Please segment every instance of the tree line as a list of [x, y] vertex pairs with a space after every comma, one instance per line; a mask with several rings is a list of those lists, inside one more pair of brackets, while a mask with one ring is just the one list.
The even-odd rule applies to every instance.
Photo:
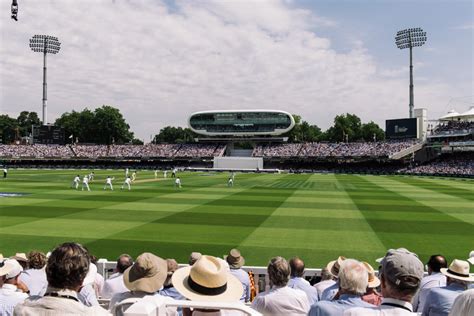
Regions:
[[[69, 143], [75, 142], [101, 144], [144, 144], [141, 140], [134, 137], [134, 133], [130, 130], [130, 126], [117, 108], [108, 105], [104, 105], [92, 111], [86, 108], [81, 111], [64, 112], [53, 124], [64, 128], [66, 137]], [[293, 115], [295, 122], [295, 127], [283, 136], [288, 138], [288, 142], [318, 142], [322, 141], [333, 142], [346, 142], [383, 140], [385, 136], [384, 132], [375, 122], [362, 123], [360, 118], [354, 114], [347, 113], [334, 117], [333, 125], [323, 132], [318, 126], [305, 121], [298, 115]], [[36, 112], [22, 111], [16, 119], [5, 115], [0, 115], [0, 143], [9, 144], [22, 137], [27, 137], [31, 135], [31, 125], [40, 125], [41, 122]], [[192, 143], [199, 136], [189, 128], [166, 126], [159, 131], [153, 138], [153, 143]]]

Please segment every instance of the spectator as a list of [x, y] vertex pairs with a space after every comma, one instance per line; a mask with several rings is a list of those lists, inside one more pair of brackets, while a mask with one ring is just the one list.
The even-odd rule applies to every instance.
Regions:
[[[126, 309], [142, 298], [149, 295], [160, 295], [156, 292], [162, 287], [167, 276], [167, 262], [163, 259], [150, 253], [146, 252], [138, 256], [135, 263], [124, 271], [123, 276], [124, 283], [129, 292], [119, 293], [113, 296], [109, 305], [109, 309], [113, 315], [121, 316]], [[176, 315], [176, 308], [171, 308], [167, 310], [167, 315]]]
[[25, 253], [16, 253], [15, 255], [10, 258], [13, 259], [17, 260], [20, 265], [22, 266], [23, 270], [29, 269], [28, 268], [28, 259]]
[[322, 292], [320, 300], [327, 300], [329, 301], [333, 299], [336, 295], [339, 289], [339, 283], [338, 278], [340, 266], [341, 266], [343, 262], [346, 258], [342, 256], [339, 256], [337, 260], [332, 261], [328, 263], [327, 268], [337, 281], [332, 285], [328, 287]]
[[[98, 297], [99, 297], [101, 292], [103, 291], [104, 282], [105, 282], [104, 278], [100, 273], [96, 273], [95, 276], [94, 283], [93, 281], [93, 286], [95, 290], [97, 298]], [[94, 255], [90, 255], [91, 261], [91, 263], [97, 266], [98, 258]]]
[[365, 293], [362, 297], [362, 300], [370, 304], [372, 304], [378, 306], [381, 304], [383, 298], [381, 294], [377, 292], [376, 288], [380, 286], [380, 280], [375, 274], [375, 272], [373, 268], [369, 263], [365, 262], [363, 262], [363, 263], [366, 268], [368, 272], [368, 284], [367, 289]]
[[265, 315], [304, 315], [308, 313], [310, 306], [306, 294], [302, 291], [297, 289], [293, 289], [287, 286], [290, 275], [290, 267], [287, 261], [281, 257], [273, 257], [268, 265], [267, 270], [270, 281], [270, 290], [258, 294], [252, 304], [252, 308], [253, 308]]
[[423, 265], [416, 255], [403, 248], [397, 249], [390, 249], [382, 260], [379, 272], [381, 279], [381, 288], [383, 299], [380, 306], [372, 308], [352, 308], [344, 312], [344, 316], [400, 315], [398, 316], [411, 315], [417, 315], [413, 310], [411, 302], [414, 296], [419, 288], [421, 280], [423, 277]]
[[83, 282], [83, 284], [78, 295], [79, 300], [86, 306], [99, 306], [98, 297], [95, 283], [97, 272], [97, 266], [90, 261], [88, 272]]
[[46, 276], [45, 268], [47, 259], [45, 254], [41, 252], [37, 251], [31, 251], [28, 255], [29, 269], [25, 270], [20, 276], [20, 280], [27, 286], [30, 292], [30, 295], [35, 296], [37, 295], [42, 296], [45, 294], [48, 284]]
[[174, 273], [174, 272], [178, 270], [178, 264], [176, 260], [174, 259], [166, 259], [167, 263], [167, 277], [164, 283], [162, 288], [159, 293], [160, 295], [170, 297], [177, 300], [181, 300], [185, 299], [185, 297], [179, 293], [173, 285], [172, 281], [172, 277]]
[[469, 275], [469, 263], [466, 261], [456, 259], [450, 264], [449, 268], [441, 268], [441, 273], [447, 276], [447, 286], [439, 288], [431, 288], [426, 296], [426, 300], [423, 307], [422, 314], [423, 316], [448, 315], [457, 296], [467, 289], [469, 282], [474, 281], [474, 277]]
[[320, 301], [323, 292], [325, 289], [335, 284], [336, 282], [334, 279], [334, 277], [327, 268], [328, 267], [326, 267], [322, 269], [321, 274], [321, 281], [313, 285], [316, 289], [318, 294], [318, 298]]
[[366, 291], [368, 284], [368, 272], [363, 263], [353, 259], [347, 259], [342, 262], [338, 276], [339, 284], [338, 299], [331, 301], [322, 301], [318, 302], [311, 307], [309, 314], [311, 316], [334, 316], [343, 315], [344, 311], [353, 307], [371, 307], [375, 306], [361, 300], [361, 297]]
[[5, 316], [12, 316], [15, 306], [25, 300], [29, 295], [18, 290], [19, 277], [23, 269], [17, 260], [13, 259], [9, 259], [4, 262], [4, 266], [0, 268], [0, 277], [3, 281], [3, 285], [0, 289], [0, 315]]
[[88, 307], [81, 303], [78, 298], [78, 292], [81, 287], [89, 269], [89, 256], [87, 251], [80, 244], [74, 243], [64, 243], [55, 248], [51, 254], [46, 267], [46, 272], [48, 283], [48, 287], [44, 297], [30, 297], [20, 304], [15, 309], [15, 315], [24, 315], [28, 316], [49, 314], [47, 315], [78, 315], [82, 316], [91, 315], [109, 315], [106, 311], [98, 306]]
[[444, 256], [440, 255], [432, 255], [427, 264], [428, 275], [423, 278], [420, 285], [420, 289], [413, 300], [413, 307], [415, 311], [419, 312], [423, 311], [424, 304], [426, 300], [426, 296], [431, 288], [438, 288], [446, 286], [446, 276], [440, 272], [441, 268], [447, 268], [447, 262]]
[[303, 260], [298, 257], [294, 257], [289, 261], [291, 272], [291, 276], [288, 285], [291, 288], [297, 289], [301, 290], [306, 293], [308, 300], [309, 304], [312, 305], [318, 301], [318, 294], [316, 288], [310, 285], [310, 284], [304, 277], [305, 265]]
[[449, 316], [470, 315], [474, 315], [474, 289], [470, 289], [465, 291], [459, 295], [458, 295], [453, 304], [451, 311], [450, 310]]
[[114, 271], [115, 273], [110, 276], [107, 280], [105, 280], [103, 289], [101, 293], [102, 298], [108, 299], [112, 298], [116, 294], [121, 293], [128, 292], [128, 290], [125, 286], [123, 278], [123, 274], [126, 269], [133, 265], [133, 258], [127, 254], [121, 254], [117, 260], [116, 267]]
[[243, 293], [240, 301], [245, 302], [250, 302], [250, 279], [248, 273], [241, 268], [245, 263], [245, 259], [241, 255], [240, 251], [236, 249], [231, 249], [229, 253], [226, 257], [226, 260], [228, 264], [230, 269], [230, 273], [236, 277], [242, 284], [243, 288]]
[[197, 260], [199, 260], [202, 256], [202, 254], [198, 252], [192, 252], [190, 255], [189, 260], [188, 262], [191, 267]]
[[[242, 297], [243, 289], [241, 282], [234, 276], [230, 274], [224, 264], [225, 261], [219, 259], [211, 256], [203, 255], [194, 265], [179, 269], [172, 275], [172, 283], [178, 292], [186, 298], [190, 300], [217, 302], [239, 302], [239, 299]], [[222, 315], [221, 311], [200, 309], [194, 309], [192, 313], [193, 316], [213, 314], [211, 315]]]

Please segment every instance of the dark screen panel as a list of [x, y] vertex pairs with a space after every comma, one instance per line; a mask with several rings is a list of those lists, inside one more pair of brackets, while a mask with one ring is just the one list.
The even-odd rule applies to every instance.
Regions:
[[405, 119], [396, 119], [386, 120], [386, 126], [385, 133], [387, 139], [396, 139], [413, 138], [417, 138], [417, 118], [407, 118]]

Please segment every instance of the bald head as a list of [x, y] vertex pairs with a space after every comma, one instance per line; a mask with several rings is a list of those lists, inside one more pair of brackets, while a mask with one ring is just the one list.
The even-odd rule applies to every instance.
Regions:
[[117, 264], [116, 269], [119, 273], [123, 273], [127, 268], [133, 265], [133, 259], [130, 255], [126, 254], [122, 254], [117, 260]]
[[291, 276], [294, 277], [303, 277], [304, 273], [305, 267], [304, 261], [298, 257], [293, 257], [295, 258], [291, 258], [289, 262], [291, 270]]
[[434, 255], [432, 256], [431, 256], [427, 264], [428, 265], [429, 273], [439, 273], [441, 268], [447, 268], [447, 262], [445, 257], [441, 255]]

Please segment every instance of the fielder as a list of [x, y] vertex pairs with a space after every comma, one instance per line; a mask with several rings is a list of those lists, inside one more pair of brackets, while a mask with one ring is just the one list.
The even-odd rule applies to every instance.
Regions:
[[173, 168], [171, 177], [174, 178], [176, 178], [177, 170], [177, 168]]
[[93, 171], [88, 175], [89, 181], [90, 182], [92, 182], [94, 179], [95, 174]]
[[122, 186], [121, 185], [121, 190], [123, 190], [125, 185], [129, 186], [128, 187], [128, 190], [131, 190], [131, 186], [130, 185], [132, 181], [129, 175], [125, 180]]
[[81, 192], [82, 191], [84, 191], [84, 187], [86, 187], [88, 192], [89, 190], [90, 192], [89, 183], [89, 176], [87, 175], [85, 175], [83, 179], [82, 186]]
[[175, 181], [175, 188], [181, 188], [181, 181], [179, 177], [177, 177]]
[[156, 168], [154, 171], [154, 178], [157, 179], [158, 177], [158, 171]]
[[228, 187], [233, 187], [233, 179], [231, 176], [228, 181]]
[[108, 185], [113, 192], [113, 187], [112, 182], [114, 179], [114, 177], [111, 178], [110, 176], [107, 176], [106, 181], [104, 188], [105, 191]]
[[135, 170], [132, 174], [131, 179], [132, 182], [134, 182], [136, 178], [136, 173]]
[[5, 168], [4, 166], [3, 171], [3, 178], [7, 178], [8, 171], [6, 166]]
[[164, 178], [167, 178], [167, 172], [169, 171], [166, 170], [163, 172]]
[[75, 188], [77, 191], [80, 181], [80, 177], [81, 176], [77, 175], [76, 176], [73, 180], [72, 185], [71, 183], [71, 188]]
[[129, 168], [126, 168], [125, 171], [125, 177], [127, 178], [129, 175]]

